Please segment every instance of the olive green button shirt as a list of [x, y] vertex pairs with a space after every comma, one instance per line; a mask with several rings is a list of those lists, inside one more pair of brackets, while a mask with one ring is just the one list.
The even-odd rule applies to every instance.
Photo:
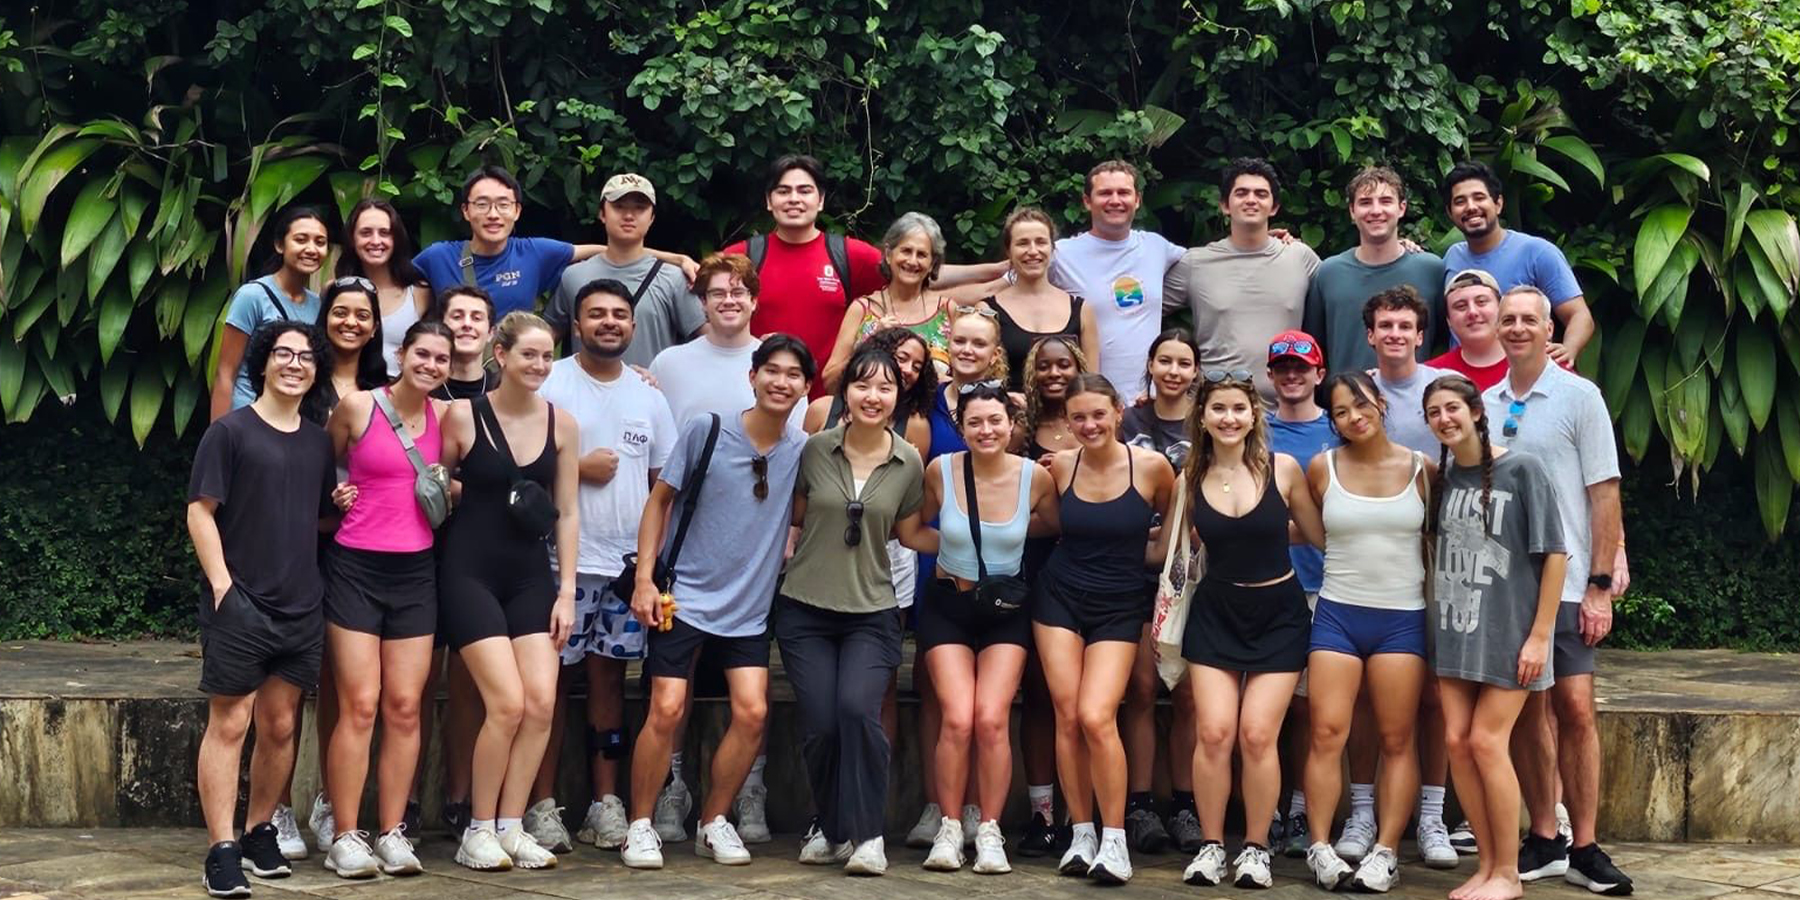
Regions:
[[[803, 529], [780, 592], [810, 606], [843, 613], [868, 613], [897, 608], [887, 545], [896, 521], [918, 511], [923, 501], [923, 466], [916, 449], [903, 439], [893, 438], [889, 457], [871, 472], [859, 496], [856, 491], [850, 462], [843, 449], [846, 426], [838, 426], [811, 436], [803, 450], [796, 487], [796, 496], [807, 501]], [[863, 537], [855, 548], [846, 545], [844, 537], [849, 525], [847, 503], [860, 499], [864, 507], [860, 529]]]

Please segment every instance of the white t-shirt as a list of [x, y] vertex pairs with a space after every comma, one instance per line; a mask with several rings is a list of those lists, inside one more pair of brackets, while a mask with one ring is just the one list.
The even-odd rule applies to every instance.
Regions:
[[574, 415], [580, 427], [580, 455], [602, 447], [617, 452], [619, 463], [613, 479], [604, 485], [583, 482], [579, 487], [580, 537], [577, 570], [585, 574], [609, 576], [621, 573], [623, 555], [636, 550], [638, 526], [650, 490], [651, 471], [662, 468], [678, 435], [667, 401], [628, 366], [611, 382], [600, 381], [582, 369], [576, 357], [558, 360], [538, 392], [551, 403]]
[[1090, 232], [1056, 241], [1056, 253], [1049, 276], [1052, 283], [1070, 293], [1083, 297], [1094, 313], [1101, 341], [1100, 371], [1128, 402], [1141, 392], [1149, 347], [1162, 327], [1164, 275], [1185, 251], [1154, 232], [1133, 230], [1124, 241], [1105, 240]]
[[[676, 424], [682, 425], [697, 415], [713, 412], [730, 419], [755, 405], [755, 396], [749, 379], [752, 357], [761, 340], [755, 339], [740, 347], [722, 347], [703, 336], [687, 343], [669, 347], [658, 354], [649, 367], [649, 372], [666, 399]], [[807, 404], [804, 394], [795, 407], [789, 423], [802, 428]]]

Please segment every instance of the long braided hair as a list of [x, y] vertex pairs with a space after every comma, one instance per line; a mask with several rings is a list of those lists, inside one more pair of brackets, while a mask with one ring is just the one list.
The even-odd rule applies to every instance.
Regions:
[[1090, 366], [1077, 341], [1066, 335], [1047, 336], [1034, 341], [1023, 362], [1023, 384], [1026, 401], [1025, 408], [1025, 425], [1028, 437], [1034, 435], [1044, 411], [1044, 400], [1038, 388], [1037, 359], [1041, 348], [1051, 342], [1058, 343], [1068, 351], [1075, 363], [1075, 373], [1077, 377], [1090, 371]]
[[1216, 382], [1203, 377], [1198, 382], [1198, 392], [1188, 419], [1188, 434], [1193, 450], [1188, 459], [1185, 474], [1190, 498], [1199, 497], [1203, 480], [1214, 459], [1213, 440], [1203, 424], [1204, 412], [1209, 398], [1220, 391], [1237, 390], [1244, 394], [1252, 411], [1253, 427], [1244, 439], [1243, 461], [1254, 481], [1267, 487], [1267, 480], [1275, 477], [1271, 462], [1271, 448], [1263, 405], [1254, 382], [1227, 377]]
[[[1492, 505], [1491, 498], [1493, 457], [1488, 421], [1480, 390], [1470, 379], [1458, 372], [1439, 377], [1427, 385], [1422, 395], [1427, 405], [1434, 393], [1448, 391], [1456, 395], [1469, 409], [1480, 444], [1480, 462], [1482, 493], [1481, 500], [1484, 531], [1492, 533]], [[1444, 484], [1450, 460], [1450, 447], [1442, 444], [1439, 463], [1431, 488], [1432, 502], [1426, 525], [1426, 534], [1435, 536], [1439, 530], [1445, 497]]]

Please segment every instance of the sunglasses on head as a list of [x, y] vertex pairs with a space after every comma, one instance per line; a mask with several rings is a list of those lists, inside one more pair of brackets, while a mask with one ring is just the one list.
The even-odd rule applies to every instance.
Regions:
[[958, 316], [965, 314], [975, 314], [990, 318], [997, 318], [998, 314], [996, 310], [984, 305], [964, 305], [956, 307]]
[[860, 501], [848, 501], [845, 507], [848, 525], [844, 534], [844, 541], [847, 547], [853, 548], [860, 545], [862, 538], [861, 524], [864, 511], [864, 504]]
[[376, 291], [375, 285], [367, 278], [359, 276], [347, 276], [335, 279], [331, 282], [330, 287], [339, 289], [346, 288], [357, 288], [372, 294]]
[[1503, 421], [1502, 435], [1509, 438], [1515, 437], [1518, 431], [1521, 417], [1527, 408], [1523, 400], [1515, 400], [1510, 403], [1507, 418]]
[[751, 466], [756, 480], [753, 487], [753, 495], [758, 500], [765, 500], [768, 495], [768, 484], [767, 480], [768, 468], [768, 460], [766, 456], [756, 456], [751, 461]]
[[1250, 382], [1253, 376], [1247, 369], [1234, 369], [1232, 370], [1212, 370], [1204, 373], [1202, 378], [1209, 383], [1218, 384], [1230, 381], [1239, 382]]
[[1273, 342], [1269, 348], [1269, 355], [1272, 357], [1290, 353], [1290, 352], [1301, 355], [1310, 355], [1314, 349], [1314, 344], [1307, 341], [1282, 341]]
[[1001, 388], [1002, 384], [998, 379], [989, 379], [970, 383], [959, 386], [958, 391], [959, 395], [966, 395], [983, 388], [992, 389], [997, 389]]

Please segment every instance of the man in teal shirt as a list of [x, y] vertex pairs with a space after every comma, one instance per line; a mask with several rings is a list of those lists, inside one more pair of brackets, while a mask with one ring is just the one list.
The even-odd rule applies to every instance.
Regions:
[[1409, 252], [1399, 230], [1408, 209], [1404, 184], [1395, 172], [1385, 167], [1368, 167], [1356, 174], [1344, 192], [1349, 199], [1349, 215], [1359, 234], [1358, 244], [1320, 263], [1307, 294], [1303, 330], [1321, 339], [1332, 371], [1371, 370], [1377, 365], [1374, 351], [1367, 341], [1362, 314], [1365, 303], [1376, 294], [1401, 285], [1411, 285], [1430, 311], [1425, 333], [1430, 337], [1417, 356], [1422, 360], [1434, 355], [1448, 333], [1444, 302], [1444, 261], [1430, 252]]

